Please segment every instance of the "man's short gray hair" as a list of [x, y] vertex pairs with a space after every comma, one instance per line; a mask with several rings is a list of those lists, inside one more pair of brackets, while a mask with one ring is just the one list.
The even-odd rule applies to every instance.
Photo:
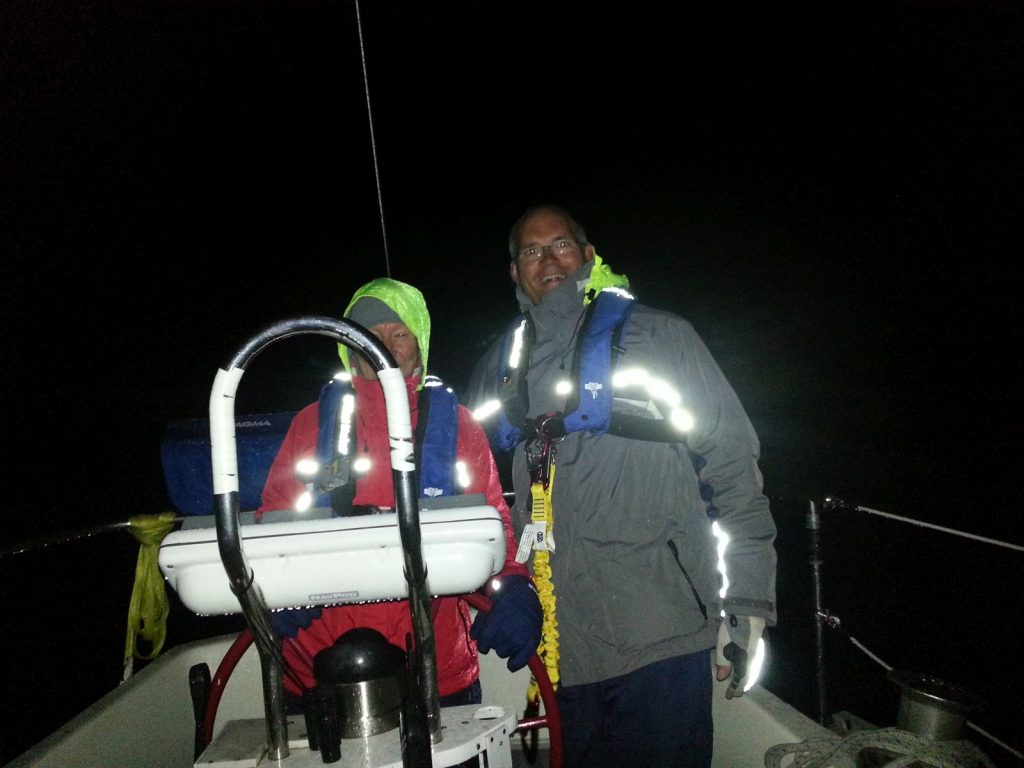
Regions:
[[568, 222], [573, 238], [581, 248], [589, 244], [585, 230], [564, 208], [551, 204], [543, 204], [530, 207], [518, 218], [512, 226], [509, 237], [509, 249], [510, 259], [514, 261], [518, 257], [519, 245], [519, 239], [521, 231], [527, 220], [539, 213], [548, 213], [560, 216]]

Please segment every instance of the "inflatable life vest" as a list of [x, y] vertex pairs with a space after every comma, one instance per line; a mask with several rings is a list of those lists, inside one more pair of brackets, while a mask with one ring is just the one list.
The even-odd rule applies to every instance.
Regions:
[[[321, 468], [316, 484], [318, 506], [331, 506], [337, 514], [350, 514], [355, 488], [355, 481], [361, 473], [353, 464], [355, 453], [355, 393], [350, 381], [336, 378], [322, 388], [319, 399], [317, 460]], [[462, 492], [456, 472], [458, 429], [458, 405], [456, 396], [438, 377], [426, 376], [418, 402], [418, 417], [414, 440], [414, 449], [420, 497], [451, 496]]]
[[[571, 379], [575, 383], [571, 388], [564, 407], [554, 418], [566, 432], [584, 431], [599, 434], [609, 433], [629, 438], [662, 442], [677, 442], [684, 439], [683, 430], [664, 419], [613, 412], [613, 373], [622, 348], [620, 343], [635, 304], [635, 298], [622, 288], [610, 287], [599, 292], [586, 309], [573, 355]], [[528, 439], [536, 429], [536, 422], [529, 418], [529, 398], [526, 380], [534, 331], [530, 314], [521, 314], [502, 341], [497, 377], [498, 400], [492, 417], [486, 408], [479, 417], [487, 426], [492, 445], [504, 451], [511, 451], [521, 440]], [[552, 414], [545, 417], [546, 428], [552, 429]]]

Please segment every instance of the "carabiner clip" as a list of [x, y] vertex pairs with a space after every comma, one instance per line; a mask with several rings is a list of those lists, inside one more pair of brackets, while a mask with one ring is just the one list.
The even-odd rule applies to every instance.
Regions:
[[541, 483], [546, 490], [550, 482], [551, 468], [554, 457], [554, 444], [561, 440], [566, 435], [561, 413], [553, 412], [528, 422], [532, 436], [524, 444], [531, 484]]

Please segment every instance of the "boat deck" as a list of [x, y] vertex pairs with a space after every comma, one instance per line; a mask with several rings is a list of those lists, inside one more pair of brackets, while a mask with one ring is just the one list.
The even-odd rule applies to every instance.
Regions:
[[[155, 768], [184, 768], [193, 764], [195, 721], [189, 692], [188, 671], [194, 664], [205, 662], [214, 671], [235, 636], [227, 635], [177, 646], [15, 760], [6, 768]], [[716, 726], [714, 768], [737, 768], [741, 766], [762, 766], [766, 749], [780, 743], [790, 743], [832, 733], [765, 690], [757, 686], [743, 697], [726, 703], [723, 695], [714, 696]], [[259, 659], [252, 647], [243, 656], [225, 688], [214, 731], [221, 734], [230, 721], [263, 718]], [[481, 657], [481, 680], [486, 704], [515, 713], [522, 707], [529, 678], [528, 669], [510, 675], [502, 660], [492, 654]], [[512, 765], [524, 768], [529, 765], [516, 743], [519, 737], [512, 736]], [[539, 766], [547, 765], [547, 731], [539, 731]], [[300, 766], [299, 751], [322, 766], [318, 754], [295, 750], [296, 757], [286, 761], [289, 766]], [[220, 764], [209, 763], [206, 768], [219, 768]]]

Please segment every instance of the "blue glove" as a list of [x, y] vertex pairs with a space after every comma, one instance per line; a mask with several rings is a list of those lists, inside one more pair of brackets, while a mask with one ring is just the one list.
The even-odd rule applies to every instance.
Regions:
[[270, 612], [271, 624], [275, 635], [278, 639], [293, 638], [297, 636], [299, 630], [306, 628], [316, 619], [320, 617], [322, 609], [319, 605], [311, 608], [296, 608]]
[[491, 597], [492, 605], [490, 612], [478, 612], [469, 635], [476, 641], [479, 652], [487, 654], [492, 648], [499, 657], [508, 659], [507, 666], [510, 672], [514, 672], [524, 667], [536, 652], [540, 643], [543, 618], [543, 611], [535, 587], [527, 577], [519, 575], [511, 575], [503, 578]]

